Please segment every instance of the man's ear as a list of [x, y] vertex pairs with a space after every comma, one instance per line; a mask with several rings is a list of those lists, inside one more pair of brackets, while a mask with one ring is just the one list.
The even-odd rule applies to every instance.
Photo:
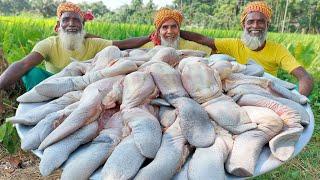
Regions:
[[244, 20], [242, 23], [241, 21], [241, 26], [244, 30], [244, 22], [245, 24]]
[[54, 29], [56, 33], [57, 31], [58, 33], [58, 30], [60, 26], [60, 21], [57, 21]]

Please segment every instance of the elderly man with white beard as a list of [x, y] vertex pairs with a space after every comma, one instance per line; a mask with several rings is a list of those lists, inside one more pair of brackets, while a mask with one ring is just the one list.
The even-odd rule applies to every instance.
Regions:
[[[136, 48], [150, 41], [148, 37], [135, 38], [119, 41], [113, 41], [96, 38], [85, 38], [86, 33], [84, 29], [85, 21], [92, 20], [94, 16], [89, 12], [85, 12], [81, 11], [80, 7], [70, 2], [66, 2], [59, 5], [57, 9], [57, 14], [58, 20], [54, 30], [58, 33], [58, 35], [49, 37], [37, 43], [31, 52], [26, 56], [20, 60], [10, 65], [0, 77], [0, 90], [6, 89], [11, 84], [22, 78], [23, 83], [27, 91], [43, 80], [60, 71], [71, 62], [71, 58], [73, 58], [81, 61], [91, 59], [100, 51], [106, 47], [112, 45], [118, 46], [121, 49], [132, 48]], [[45, 70], [35, 67], [44, 60], [45, 64]]]
[[241, 24], [244, 31], [241, 39], [231, 38], [212, 39], [196, 33], [189, 32], [182, 35], [188, 39], [192, 40], [201, 44], [206, 45], [212, 48], [213, 52], [224, 54], [227, 54], [235, 58], [239, 63], [246, 64], [249, 59], [253, 59], [259, 64], [264, 67], [265, 71], [273, 75], [277, 75], [278, 68], [282, 68], [297, 78], [299, 82], [299, 92], [304, 95], [308, 96], [311, 92], [313, 87], [313, 81], [311, 77], [301, 65], [296, 60], [285, 47], [280, 44], [267, 40], [266, 41], [267, 34], [267, 30], [270, 24], [272, 11], [270, 7], [263, 1], [255, 1], [247, 4], [241, 16]]
[[192, 41], [189, 41], [180, 36], [180, 32], [184, 32], [184, 34], [188, 34], [190, 32], [186, 31], [179, 31], [183, 20], [183, 16], [181, 12], [180, 11], [168, 8], [160, 8], [155, 14], [154, 19], [154, 23], [156, 30], [156, 31], [149, 36], [151, 41], [151, 42], [148, 43], [142, 46], [142, 48], [151, 48], [157, 45], [167, 46], [168, 47], [172, 47], [176, 49], [186, 49], [199, 50], [203, 51], [207, 53], [207, 55], [210, 55], [212, 50], [208, 47], [197, 43]]

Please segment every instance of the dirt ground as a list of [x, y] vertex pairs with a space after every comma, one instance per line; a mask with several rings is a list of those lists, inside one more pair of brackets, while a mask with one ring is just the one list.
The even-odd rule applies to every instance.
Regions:
[[39, 167], [38, 168], [40, 160], [40, 159], [30, 152], [25, 152], [21, 150], [16, 153], [12, 155], [11, 155], [5, 151], [7, 150], [5, 150], [0, 143], [0, 179], [3, 180], [57, 180], [60, 178], [61, 174], [61, 169], [57, 170], [52, 174], [50, 176], [44, 177], [40, 174]]

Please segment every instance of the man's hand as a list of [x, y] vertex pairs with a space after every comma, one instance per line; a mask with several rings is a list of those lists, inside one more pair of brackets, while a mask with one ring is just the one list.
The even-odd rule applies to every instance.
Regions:
[[304, 68], [300, 66], [292, 71], [291, 74], [295, 76], [298, 79], [299, 83], [299, 93], [306, 96], [310, 95], [311, 92], [313, 88], [313, 82], [312, 78]]

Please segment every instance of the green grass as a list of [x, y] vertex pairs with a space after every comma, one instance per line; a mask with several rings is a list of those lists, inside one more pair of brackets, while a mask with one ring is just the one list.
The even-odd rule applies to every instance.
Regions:
[[[310, 97], [311, 103], [315, 118], [315, 128], [313, 136], [310, 142], [299, 155], [279, 168], [265, 175], [260, 176], [254, 179], [320, 179], [320, 167], [319, 163], [320, 159], [320, 130], [319, 125], [320, 113], [320, 89], [319, 85], [320, 81], [320, 35], [314, 35], [290, 34], [268, 33], [268, 39], [278, 42], [286, 46], [301, 64], [304, 65], [314, 78], [315, 86], [313, 91]], [[20, 59], [30, 52], [36, 42], [54, 34], [53, 29], [56, 19], [49, 19], [21, 17], [6, 17], [0, 16], [0, 48], [3, 48], [6, 57], [10, 63]], [[106, 39], [122, 39], [139, 36], [146, 35], [153, 31], [153, 27], [146, 25], [118, 24], [110, 24], [97, 21], [87, 23], [85, 26], [87, 32], [98, 35]], [[236, 31], [217, 30], [207, 29], [195, 29], [185, 28], [185, 29], [198, 32], [210, 37], [216, 38], [229, 37], [239, 37], [242, 32]], [[289, 81], [294, 81], [290, 75], [280, 71], [280, 77]]]

